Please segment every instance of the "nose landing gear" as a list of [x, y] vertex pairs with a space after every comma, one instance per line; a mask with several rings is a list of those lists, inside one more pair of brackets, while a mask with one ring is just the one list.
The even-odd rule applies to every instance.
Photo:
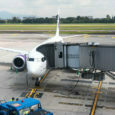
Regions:
[[40, 86], [40, 78], [36, 78], [35, 86]]

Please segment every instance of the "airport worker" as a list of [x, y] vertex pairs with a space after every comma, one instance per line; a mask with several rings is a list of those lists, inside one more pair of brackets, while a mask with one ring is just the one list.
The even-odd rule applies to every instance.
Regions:
[[24, 115], [28, 115], [29, 113], [29, 111], [24, 111], [23, 113]]
[[15, 99], [13, 96], [11, 100], [10, 98], [10, 101], [14, 101]]
[[19, 98], [16, 98], [16, 101], [19, 101]]

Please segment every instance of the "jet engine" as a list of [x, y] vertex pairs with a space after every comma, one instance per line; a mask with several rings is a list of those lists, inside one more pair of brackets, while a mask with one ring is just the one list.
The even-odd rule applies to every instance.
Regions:
[[24, 55], [20, 55], [16, 56], [13, 60], [12, 65], [15, 70], [17, 70], [21, 71], [25, 69], [26, 65], [26, 56]]

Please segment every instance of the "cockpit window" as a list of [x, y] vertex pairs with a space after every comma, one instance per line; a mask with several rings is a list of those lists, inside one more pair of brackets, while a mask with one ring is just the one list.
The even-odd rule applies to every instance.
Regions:
[[46, 57], [44, 57], [40, 60], [42, 60], [43, 63], [46, 59]]
[[27, 60], [31, 61], [34, 61], [34, 58], [30, 58]]

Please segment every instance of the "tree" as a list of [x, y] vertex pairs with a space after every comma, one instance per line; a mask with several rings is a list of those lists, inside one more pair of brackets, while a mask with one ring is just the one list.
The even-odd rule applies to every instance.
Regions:
[[21, 23], [21, 19], [17, 18], [18, 17], [13, 17], [11, 21], [13, 23]]
[[106, 15], [106, 17], [109, 21], [111, 19], [110, 15]]

